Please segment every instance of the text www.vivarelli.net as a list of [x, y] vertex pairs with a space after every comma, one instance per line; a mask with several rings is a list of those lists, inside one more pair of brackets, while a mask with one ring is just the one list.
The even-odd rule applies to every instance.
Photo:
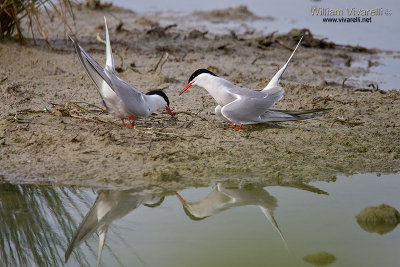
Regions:
[[327, 17], [329, 18], [324, 17], [326, 18], [322, 18], [322, 21], [328, 23], [370, 23], [372, 22], [372, 18], [370, 17], [360, 17], [344, 18], [346, 17], [337, 18]]
[[[310, 11], [312, 16], [321, 16], [322, 22], [329, 23], [372, 23], [372, 17], [379, 17], [383, 16], [384, 12], [383, 13], [383, 8], [367, 9], [348, 8], [344, 9], [323, 8], [312, 7]], [[391, 15], [391, 11], [387, 9], [385, 15]]]

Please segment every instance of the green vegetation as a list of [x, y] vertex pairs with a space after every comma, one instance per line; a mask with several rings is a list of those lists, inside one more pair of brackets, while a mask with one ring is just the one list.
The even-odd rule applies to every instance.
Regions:
[[74, 15], [72, 9], [72, 5], [70, 0], [58, 0], [56, 4], [53, 0], [0, 0], [0, 39], [7, 38], [13, 38], [23, 43], [24, 38], [21, 27], [22, 20], [26, 18], [33, 38], [34, 38], [34, 28], [35, 26], [47, 44], [47, 37], [45, 31], [44, 31], [39, 19], [41, 14], [43, 14], [40, 9], [44, 9], [49, 16], [49, 9], [54, 10], [58, 17], [69, 29], [66, 19], [69, 14], [74, 20]]

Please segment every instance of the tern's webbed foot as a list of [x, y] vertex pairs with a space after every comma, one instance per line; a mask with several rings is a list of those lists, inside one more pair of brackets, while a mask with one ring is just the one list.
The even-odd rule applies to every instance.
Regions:
[[239, 127], [235, 128], [237, 130], [241, 130], [243, 125], [242, 123]]
[[132, 124], [131, 119], [128, 115], [129, 126], [128, 124], [129, 129], [130, 128], [134, 128], [134, 121]]
[[236, 124], [235, 124], [231, 126], [226, 126], [224, 127], [232, 128], [237, 130], [241, 130], [243, 125], [242, 123], [238, 128]]

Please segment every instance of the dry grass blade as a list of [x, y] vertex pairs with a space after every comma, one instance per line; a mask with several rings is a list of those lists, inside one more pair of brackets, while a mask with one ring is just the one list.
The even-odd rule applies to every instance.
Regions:
[[4, 37], [6, 36], [11, 37], [12, 33], [13, 35], [14, 30], [16, 30], [20, 33], [19, 23], [15, 22], [18, 21], [17, 16], [23, 9], [22, 5], [20, 1], [4, 0], [0, 2], [1, 3], [0, 12], [0, 37]]
[[157, 69], [157, 68], [161, 69], [159, 71], [161, 72], [162, 67], [166, 62], [168, 60], [169, 54], [170, 53], [166, 52], [160, 57], [159, 61], [147, 72], [149, 73], [153, 72], [154, 73]]
[[[108, 123], [112, 123], [96, 116], [93, 112], [92, 112], [85, 108], [73, 102], [69, 102], [65, 104], [64, 109], [68, 114], [69, 116], [82, 119], [89, 120], [97, 122]], [[74, 114], [80, 111], [87, 114], [86, 116], [82, 114]], [[70, 109], [71, 107], [75, 108], [71, 110]], [[92, 115], [92, 117], [88, 116], [91, 115]]]

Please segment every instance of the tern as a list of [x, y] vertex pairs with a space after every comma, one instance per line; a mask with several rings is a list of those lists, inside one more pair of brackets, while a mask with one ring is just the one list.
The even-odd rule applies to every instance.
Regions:
[[279, 234], [286, 247], [286, 242], [282, 233], [273, 215], [274, 210], [278, 207], [276, 198], [268, 193], [264, 188], [258, 187], [251, 190], [240, 188], [232, 188], [231, 186], [218, 183], [215, 188], [208, 196], [201, 200], [196, 202], [187, 202], [177, 192], [176, 195], [182, 204], [186, 214], [193, 220], [198, 221], [232, 208], [243, 206], [251, 206], [253, 205], [259, 207], [261, 211]]
[[257, 206], [268, 220], [280, 236], [286, 248], [288, 248], [283, 234], [279, 227], [277, 222], [274, 217], [274, 212], [278, 206], [278, 202], [277, 198], [271, 195], [265, 188], [269, 186], [276, 186], [293, 188], [319, 194], [329, 195], [328, 193], [318, 188], [302, 183], [282, 183], [276, 184], [272, 183], [264, 187], [255, 184], [252, 188], [241, 186], [237, 186], [227, 183], [217, 183], [217, 184], [213, 191], [201, 200], [193, 202], [188, 202], [177, 192], [175, 193], [181, 203], [186, 214], [189, 218], [195, 221], [206, 219], [206, 218], [223, 212], [232, 208], [246, 206]]
[[144, 94], [134, 87], [122, 80], [116, 75], [113, 56], [110, 41], [106, 19], [104, 16], [106, 35], [106, 63], [104, 69], [80, 46], [77, 40], [69, 36], [74, 45], [79, 60], [90, 78], [98, 89], [102, 99], [102, 104], [106, 107], [107, 111], [115, 117], [121, 119], [123, 125], [126, 126], [124, 119], [128, 119], [129, 123], [128, 127], [133, 127], [131, 120], [147, 117], [155, 111], [159, 109], [165, 108], [168, 113], [172, 116], [173, 115], [169, 107], [169, 100], [166, 94], [160, 90], [153, 90]]
[[188, 83], [180, 93], [179, 95], [183, 94], [190, 86], [196, 85], [207, 90], [218, 104], [215, 109], [215, 114], [220, 117], [233, 123], [235, 125], [228, 127], [240, 130], [244, 124], [254, 124], [270, 122], [276, 122], [302, 120], [311, 118], [322, 115], [319, 113], [328, 109], [298, 110], [299, 111], [271, 109], [271, 107], [283, 97], [284, 90], [279, 84], [280, 79], [297, 49], [303, 37], [301, 38], [285, 65], [274, 75], [272, 79], [265, 88], [259, 91], [240, 87], [218, 76], [212, 72], [206, 69], [198, 69], [189, 78]]
[[151, 208], [159, 206], [165, 200], [164, 191], [157, 187], [149, 187], [147, 188], [130, 189], [122, 191], [105, 190], [99, 191], [99, 192], [95, 202], [74, 233], [65, 254], [65, 262], [67, 262], [74, 249], [84, 242], [98, 230], [99, 235], [99, 239], [97, 261], [97, 266], [99, 266], [103, 250], [106, 240], [108, 229], [112, 222], [121, 218], [143, 205]]

